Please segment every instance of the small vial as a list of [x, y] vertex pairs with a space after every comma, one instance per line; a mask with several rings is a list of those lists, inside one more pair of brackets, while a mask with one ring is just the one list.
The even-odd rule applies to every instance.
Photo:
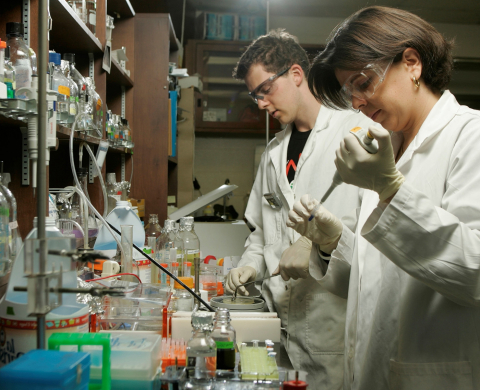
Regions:
[[[159, 272], [160, 274], [160, 283], [163, 284], [168, 284], [170, 279], [170, 277], [164, 272], [160, 270]], [[166, 263], [161, 263], [160, 265], [165, 268], [168, 269], [168, 264]]]
[[191, 277], [191, 269], [192, 263], [190, 262], [185, 262], [183, 265], [183, 276], [186, 277]]

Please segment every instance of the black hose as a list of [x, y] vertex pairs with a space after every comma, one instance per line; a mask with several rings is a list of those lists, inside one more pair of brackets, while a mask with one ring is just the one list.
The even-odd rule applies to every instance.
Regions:
[[[156, 266], [165, 273], [176, 281], [192, 295], [197, 299], [211, 312], [215, 312], [215, 310], [198, 295], [175, 276], [172, 273], [162, 266], [147, 254], [140, 249], [137, 245], [133, 243], [133, 247], [139, 252], [146, 257]], [[111, 224], [107, 221], [106, 221], [113, 231], [114, 230], [117, 234], [121, 235], [121, 232], [117, 229]]]

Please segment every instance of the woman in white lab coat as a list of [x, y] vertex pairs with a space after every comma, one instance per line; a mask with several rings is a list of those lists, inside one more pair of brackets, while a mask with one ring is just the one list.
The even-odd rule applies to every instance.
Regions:
[[[377, 154], [368, 154], [353, 135], [346, 136], [337, 151], [336, 166], [344, 181], [365, 189], [361, 207], [348, 219], [339, 220], [324, 207], [320, 207], [309, 226], [308, 217], [318, 202], [308, 196], [302, 197], [290, 212], [288, 225], [316, 242], [310, 259], [310, 273], [321, 285], [339, 296], [348, 297], [346, 327], [344, 389], [403, 389], [407, 390], [480, 389], [480, 112], [461, 106], [446, 88], [452, 68], [451, 45], [427, 22], [408, 12], [384, 7], [369, 7], [355, 13], [333, 32], [325, 50], [314, 61], [309, 76], [309, 88], [324, 105], [342, 108], [352, 105], [391, 132], [374, 128], [369, 130], [380, 146]], [[333, 247], [327, 264], [322, 253]]]

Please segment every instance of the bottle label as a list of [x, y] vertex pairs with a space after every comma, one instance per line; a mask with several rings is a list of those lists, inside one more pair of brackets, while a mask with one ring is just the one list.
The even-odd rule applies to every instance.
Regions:
[[58, 85], [58, 91], [59, 93], [64, 95], [68, 97], [70, 97], [70, 88], [69, 88], [65, 86], [60, 85], [59, 87]]
[[18, 223], [16, 219], [15, 221], [9, 222], [9, 228], [12, 230], [17, 228], [18, 227]]
[[96, 109], [97, 111], [101, 110], [102, 105], [102, 101], [99, 99], [98, 98], [96, 105]]
[[233, 341], [216, 341], [217, 349], [232, 349], [234, 348], [234, 344]]

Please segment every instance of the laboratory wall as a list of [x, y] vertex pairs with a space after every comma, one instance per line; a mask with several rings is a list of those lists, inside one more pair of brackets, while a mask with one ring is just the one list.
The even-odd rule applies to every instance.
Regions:
[[195, 142], [195, 175], [201, 187], [201, 192], [204, 194], [215, 189], [224, 184], [227, 177], [231, 184], [236, 184], [239, 188], [233, 192], [233, 197], [229, 199], [228, 205], [233, 205], [235, 209], [239, 214], [239, 219], [243, 218], [247, 200], [254, 181], [255, 151], [258, 145], [265, 147], [265, 141], [260, 138], [247, 138], [201, 137], [197, 135]]

